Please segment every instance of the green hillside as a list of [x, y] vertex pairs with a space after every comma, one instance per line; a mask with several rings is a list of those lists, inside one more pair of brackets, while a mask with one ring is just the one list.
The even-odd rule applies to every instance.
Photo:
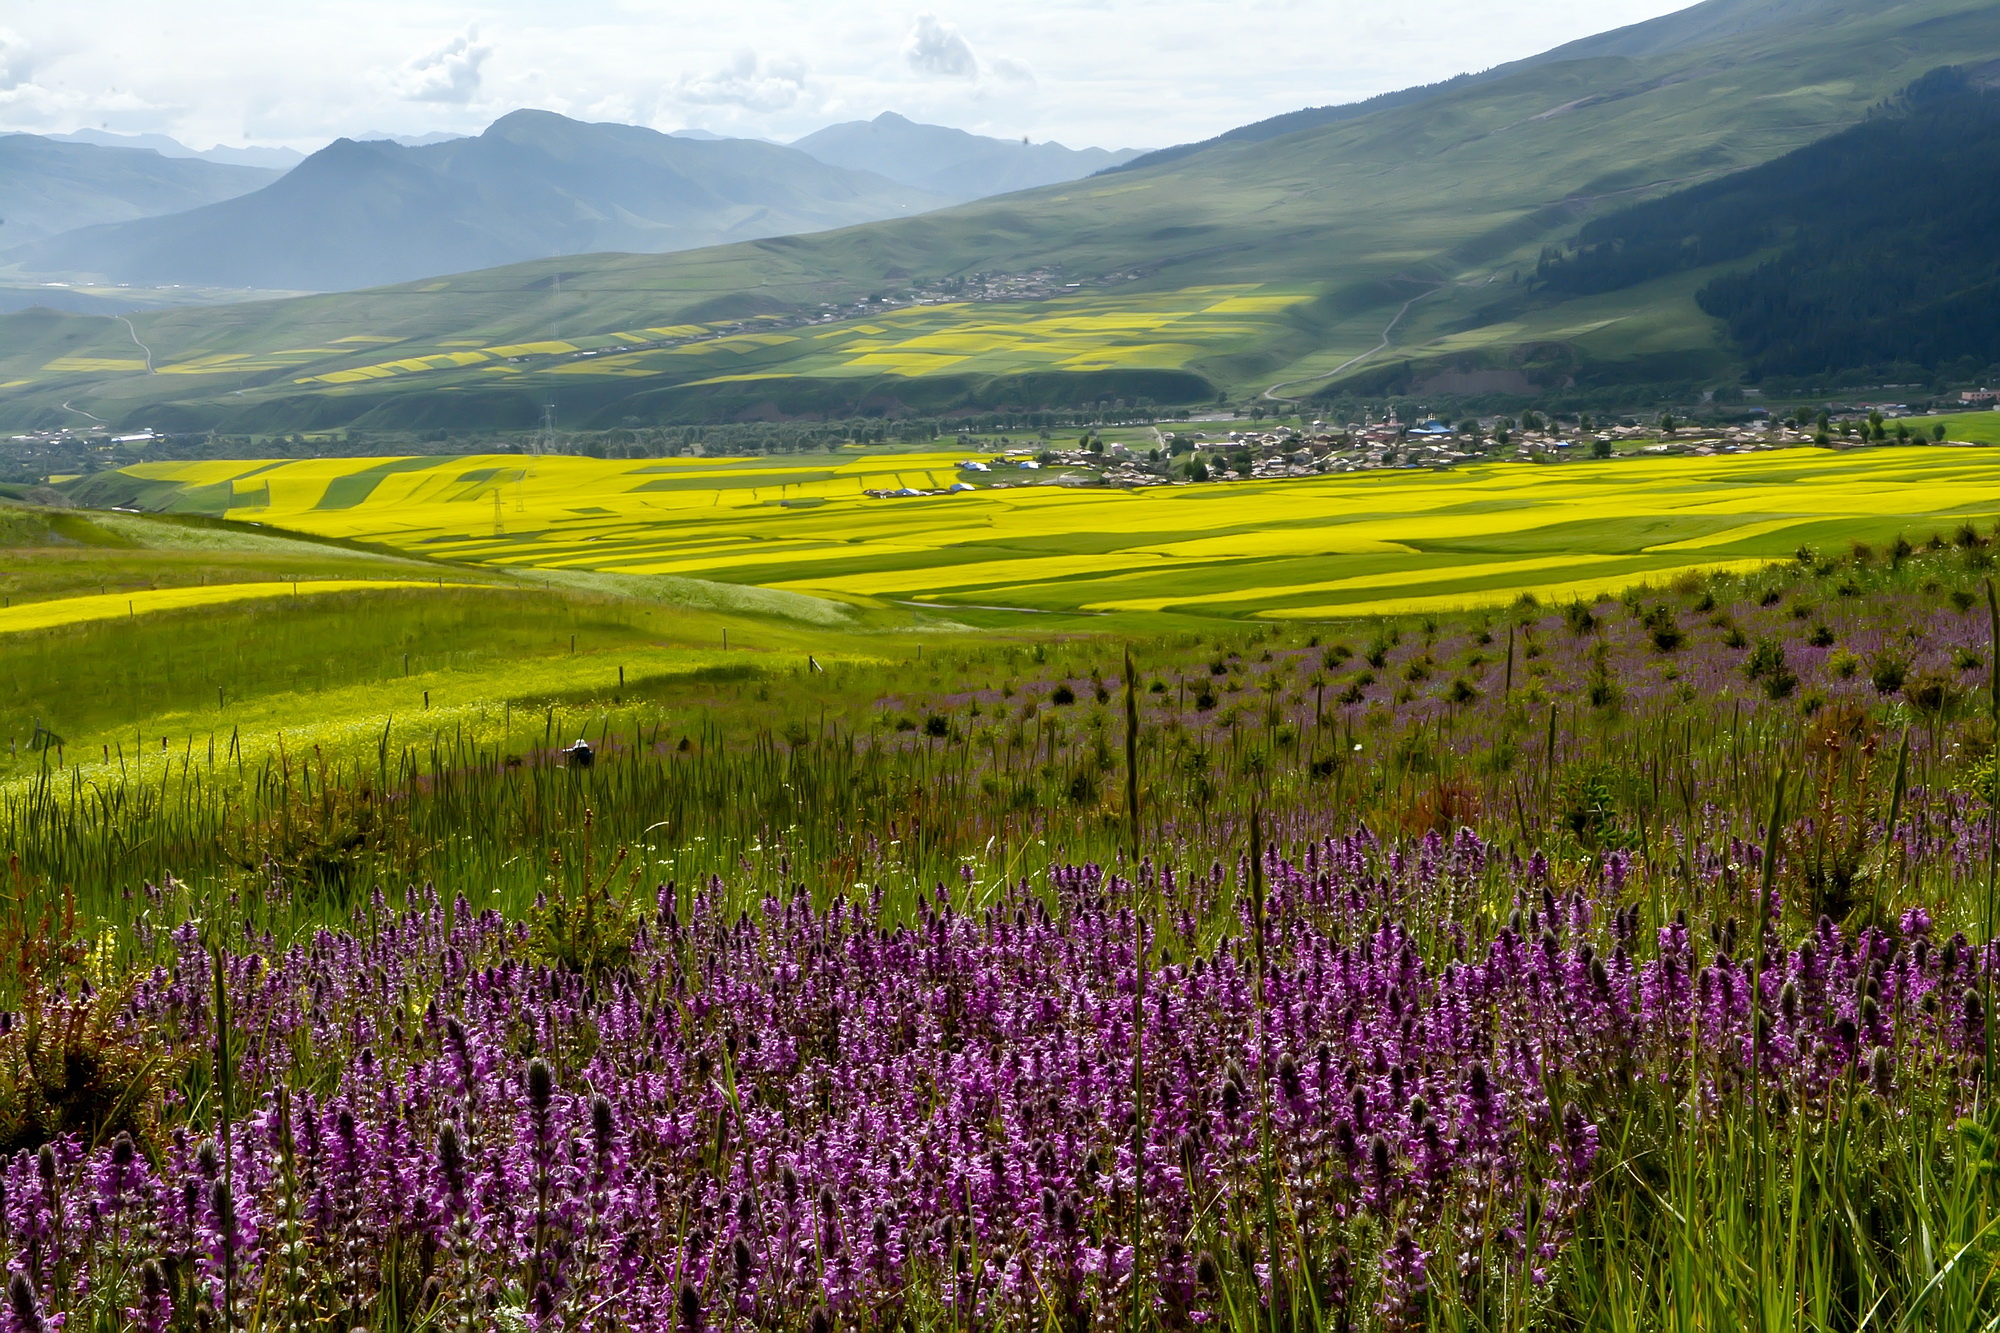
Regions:
[[1984, 76], [1949, 67], [1925, 77], [1870, 120], [1770, 163], [1594, 221], [1581, 232], [1575, 250], [1548, 255], [1538, 267], [1538, 287], [1555, 295], [1614, 291], [1685, 270], [1726, 269], [1697, 291], [1697, 304], [1725, 324], [1732, 344], [1748, 358], [1752, 376], [1819, 382], [1882, 382], [1943, 374], [1974, 380], [2000, 359], [2000, 322], [1993, 309], [2000, 278], [2000, 95]]
[[[0, 425], [75, 420], [64, 404], [122, 424], [251, 430], [533, 423], [550, 401], [568, 425], [1130, 399], [1196, 401], [1269, 389], [1299, 397], [1334, 379], [1394, 373], [1419, 390], [1655, 381], [1722, 383], [1741, 369], [1693, 298], [1699, 273], [1511, 314], [1498, 297], [1591, 216], [1770, 159], [1844, 128], [1931, 68], [2000, 58], [2000, 11], [1979, 0], [1710, 0], [1709, 4], [1369, 114], [1260, 141], [1224, 141], [1171, 161], [892, 222], [660, 257], [602, 255], [533, 263], [351, 294], [144, 316], [133, 321], [154, 370], [122, 323], [38, 314], [0, 321]], [[878, 295], [925, 304], [858, 306]]]

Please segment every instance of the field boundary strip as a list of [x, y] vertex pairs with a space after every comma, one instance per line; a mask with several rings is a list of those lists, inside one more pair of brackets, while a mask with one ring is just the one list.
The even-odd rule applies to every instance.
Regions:
[[[32, 631], [159, 612], [227, 605], [235, 602], [362, 591], [438, 588], [436, 580], [334, 580], [269, 581], [217, 584], [90, 595], [33, 602], [0, 610], [0, 634]], [[485, 586], [453, 583], [451, 587]]]

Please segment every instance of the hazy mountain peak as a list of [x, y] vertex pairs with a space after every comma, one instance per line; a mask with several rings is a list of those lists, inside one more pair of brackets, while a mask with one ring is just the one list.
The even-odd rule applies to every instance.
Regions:
[[955, 199], [967, 200], [1081, 178], [1138, 156], [1137, 150], [1071, 149], [1054, 142], [1038, 144], [979, 135], [960, 129], [916, 122], [894, 111], [884, 111], [872, 120], [847, 122], [827, 127], [794, 142], [793, 146], [831, 165], [871, 171], [910, 186]]
[[272, 182], [279, 173], [267, 169], [214, 162], [189, 155], [167, 157], [153, 149], [125, 144], [110, 147], [74, 136], [0, 135], [0, 200], [4, 200], [4, 225], [0, 225], [0, 245], [16, 246], [79, 227], [178, 212], [246, 194]]
[[416, 135], [406, 135], [372, 130], [347, 137], [360, 141], [388, 141], [404, 147], [424, 147], [458, 140], [468, 136], [456, 132], [434, 131]]
[[562, 254], [608, 251], [652, 253], [831, 228], [923, 211], [943, 201], [872, 174], [828, 165], [801, 151], [756, 141], [693, 142], [637, 126], [583, 122], [532, 107], [500, 117], [481, 134], [411, 147], [386, 139], [339, 138], [262, 191], [172, 216], [90, 228], [10, 251], [8, 257], [36, 273], [88, 275], [142, 284], [323, 291], [378, 285]]
[[219, 144], [204, 150], [197, 150], [167, 135], [154, 133], [132, 135], [87, 128], [69, 133], [40, 136], [58, 142], [76, 143], [104, 147], [149, 150], [169, 159], [198, 159], [219, 164], [283, 170], [297, 164], [305, 155], [289, 147], [257, 146], [236, 147]]

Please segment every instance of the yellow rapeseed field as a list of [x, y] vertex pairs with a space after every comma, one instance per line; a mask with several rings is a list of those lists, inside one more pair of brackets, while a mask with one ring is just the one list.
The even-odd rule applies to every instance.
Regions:
[[[1837, 453], [1807, 449], [1736, 456], [1465, 467], [1444, 473], [1392, 471], [1296, 480], [1117, 489], [1061, 482], [1059, 470], [959, 472], [959, 455], [943, 453], [624, 461], [518, 456], [139, 465], [133, 473], [190, 487], [232, 484], [231, 517], [488, 565], [678, 575], [786, 589], [864, 604], [903, 603], [1135, 617], [1192, 615], [1317, 618], [1599, 593], [1693, 568], [1738, 569], [1789, 556], [1802, 544], [1841, 550], [1849, 540], [1915, 539], [2000, 508], [2000, 475], [1985, 450], [1901, 448]], [[977, 484], [967, 493], [871, 499], [866, 490], [936, 489], [957, 479]]]
[[0, 633], [39, 630], [80, 623], [253, 600], [431, 586], [429, 582], [406, 580], [317, 580], [296, 582], [272, 581], [142, 590], [112, 594], [78, 596], [27, 603], [0, 610]]

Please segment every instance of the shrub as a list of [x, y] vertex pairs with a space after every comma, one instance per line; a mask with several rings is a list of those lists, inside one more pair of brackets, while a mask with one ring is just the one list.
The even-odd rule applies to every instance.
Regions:
[[1593, 632], [1597, 626], [1597, 621], [1590, 608], [1580, 600], [1574, 600], [1565, 607], [1563, 613], [1565, 623], [1572, 632], [1580, 636]]
[[1074, 704], [1076, 699], [1075, 693], [1067, 683], [1061, 683], [1056, 686], [1050, 697], [1052, 704], [1063, 706]]
[[1758, 641], [1744, 667], [1747, 678], [1760, 683], [1767, 696], [1775, 701], [1789, 697], [1797, 687], [1798, 681], [1787, 660], [1782, 645], [1775, 640], [1766, 638]]
[[1876, 690], [1883, 695], [1893, 694], [1902, 688], [1909, 673], [1909, 664], [1905, 660], [1887, 651], [1876, 656], [1870, 667], [1870, 680]]
[[1686, 638], [1670, 605], [1661, 602], [1646, 611], [1644, 622], [1649, 637], [1655, 649], [1662, 652], [1670, 652], [1680, 647]]
[[1904, 697], [1918, 712], [1934, 716], [1942, 713], [1951, 701], [1954, 694], [1953, 682], [1944, 674], [1933, 671], [1926, 671], [1911, 677], [1903, 686]]
[[949, 721], [944, 715], [932, 713], [926, 718], [923, 729], [926, 735], [935, 738], [943, 738], [949, 736], [951, 730]]
[[1964, 613], [1972, 607], [1976, 599], [1972, 592], [1962, 589], [1953, 589], [1949, 595], [1949, 600], [1956, 611]]
[[614, 887], [612, 880], [627, 854], [621, 850], [611, 869], [600, 881], [591, 875], [587, 860], [583, 886], [570, 890], [555, 882], [531, 907], [528, 918], [528, 947], [531, 955], [552, 966], [596, 979], [624, 967], [631, 954], [641, 915], [639, 909]]
[[1836, 641], [1834, 633], [1823, 621], [1816, 624], [1807, 639], [1808, 644], [1815, 647], [1831, 647]]
[[1558, 820], [1562, 827], [1586, 846], [1594, 847], [1617, 826], [1617, 814], [1606, 770], [1600, 763], [1570, 769], [1561, 776], [1557, 790]]
[[1593, 657], [1587, 681], [1587, 697], [1592, 707], [1605, 708], [1615, 707], [1621, 699], [1621, 691], [1610, 670], [1608, 654], [1600, 644], [1600, 649]]
[[1861, 664], [1859, 657], [1844, 649], [1833, 652], [1827, 660], [1827, 666], [1830, 672], [1841, 679], [1852, 679], [1857, 673]]

